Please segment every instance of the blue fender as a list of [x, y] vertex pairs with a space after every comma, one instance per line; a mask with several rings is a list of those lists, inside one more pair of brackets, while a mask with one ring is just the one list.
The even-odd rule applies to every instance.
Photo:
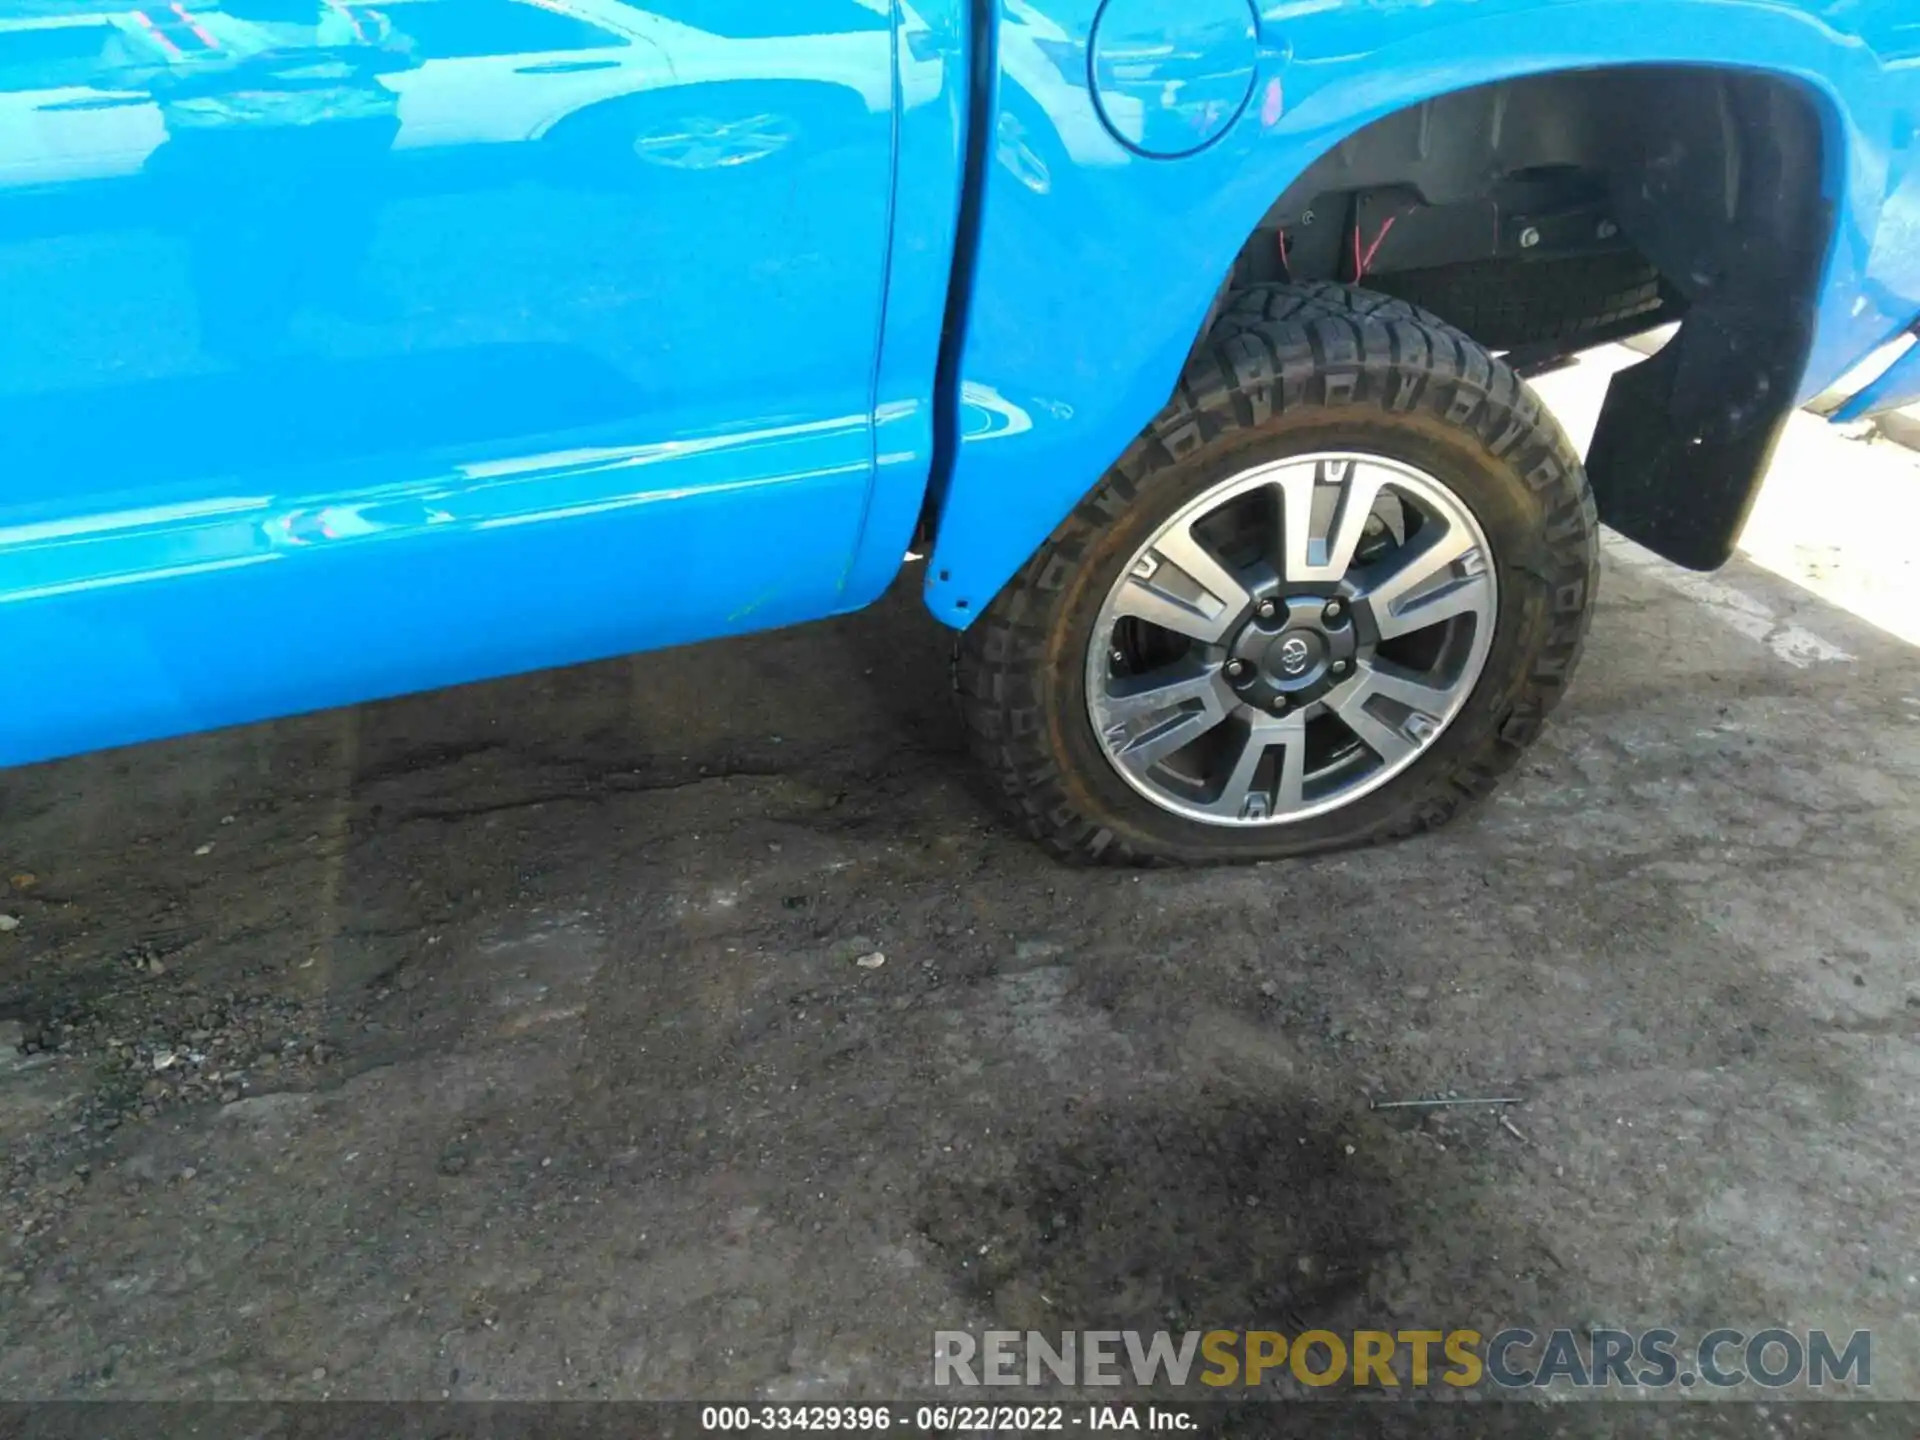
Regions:
[[[1920, 315], [1920, 184], [1911, 163], [1915, 116], [1920, 114], [1920, 32], [1903, 0], [1499, 0], [1254, 0], [1246, 101], [1228, 118], [1222, 62], [1207, 66], [1204, 114], [1131, 115], [1132, 134], [1114, 111], [1128, 102], [1179, 110], [1182, 78], [1197, 56], [1232, 54], [1219, 0], [1106, 0], [1132, 37], [1158, 30], [1164, 42], [1129, 49], [1118, 95], [1111, 66], [1089, 51], [1103, 0], [1000, 0], [996, 87], [971, 286], [973, 306], [960, 350], [958, 435], [925, 588], [929, 609], [952, 626], [968, 625], [1166, 402], [1221, 282], [1246, 239], [1277, 198], [1322, 154], [1372, 121], [1430, 98], [1496, 81], [1591, 66], [1698, 63], [1769, 72], [1801, 83], [1822, 111], [1827, 191], [1837, 216], [1802, 399], [1818, 393]], [[1183, 124], [1201, 137], [1198, 150], [1139, 141]]]
[[1879, 377], [1867, 385], [1834, 412], [1832, 418], [1840, 424], [1878, 415], [1907, 403], [1920, 392], [1920, 345], [1909, 349], [1892, 363]]

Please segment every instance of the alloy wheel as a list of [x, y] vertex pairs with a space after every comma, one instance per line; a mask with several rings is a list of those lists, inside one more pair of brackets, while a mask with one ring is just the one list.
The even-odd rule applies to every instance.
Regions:
[[1383, 455], [1315, 453], [1260, 466], [1213, 486], [1177, 511], [1130, 559], [1099, 610], [1085, 665], [1091, 727], [1109, 763], [1132, 788], [1163, 809], [1216, 826], [1277, 825], [1326, 814], [1384, 785], [1430, 749], [1463, 708], [1487, 661], [1499, 603], [1494, 556], [1469, 508], [1436, 476]]

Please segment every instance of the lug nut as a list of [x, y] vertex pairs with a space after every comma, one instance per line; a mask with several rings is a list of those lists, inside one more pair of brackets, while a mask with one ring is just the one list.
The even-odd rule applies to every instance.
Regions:
[[1271, 599], [1262, 599], [1255, 608], [1255, 615], [1262, 620], [1272, 619], [1277, 612], [1277, 607]]
[[1239, 680], [1245, 677], [1248, 668], [1245, 662], [1239, 659], [1232, 659], [1227, 662], [1224, 669], [1226, 676], [1231, 680]]
[[1288, 707], [1288, 699], [1283, 695], [1276, 695], [1273, 700], [1271, 706], [1272, 711], [1277, 714], [1285, 711]]
[[1328, 602], [1323, 610], [1323, 618], [1330, 622], [1339, 620], [1344, 613], [1344, 607], [1341, 601], [1336, 598]]
[[1334, 660], [1329, 667], [1331, 672], [1336, 675], [1343, 675], [1349, 672], [1350, 666], [1346, 660]]

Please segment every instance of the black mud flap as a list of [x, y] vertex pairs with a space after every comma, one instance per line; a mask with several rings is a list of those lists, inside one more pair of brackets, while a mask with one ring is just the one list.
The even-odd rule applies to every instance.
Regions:
[[1673, 340], [1656, 355], [1615, 375], [1586, 461], [1601, 518], [1605, 523], [1677, 564], [1696, 570], [1715, 570], [1730, 558], [1794, 405], [1795, 392], [1811, 346], [1811, 326], [1796, 315], [1784, 315], [1779, 294], [1744, 305], [1710, 304], [1693, 309]]
[[1818, 292], [1833, 222], [1831, 204], [1808, 202], [1818, 192], [1822, 158], [1820, 121], [1803, 92], [1735, 74], [1678, 93], [1680, 114], [1640, 134], [1633, 161], [1614, 173], [1614, 201], [1623, 228], [1688, 303], [1678, 335], [1656, 356], [1615, 376], [1587, 461], [1601, 520], [1677, 564], [1699, 570], [1715, 569], [1730, 557], [1791, 412], [1811, 352]]

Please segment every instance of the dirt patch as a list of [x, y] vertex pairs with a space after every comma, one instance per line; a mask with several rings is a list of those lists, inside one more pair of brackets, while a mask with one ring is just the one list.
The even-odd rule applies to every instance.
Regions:
[[[1354, 1312], [1377, 1262], [1406, 1241], [1392, 1178], [1354, 1150], [1352, 1125], [1303, 1107], [1286, 1107], [1269, 1094], [1212, 1090], [1145, 1108], [1065, 1107], [1057, 1128], [1042, 1133], [1002, 1183], [950, 1182], [927, 1195], [922, 1223], [962, 1292], [990, 1311], [997, 1328], [1025, 1330], [1255, 1328], [1278, 1319], [1288, 1331]], [[1198, 1233], [1211, 1237], [1204, 1249], [1192, 1243]]]

